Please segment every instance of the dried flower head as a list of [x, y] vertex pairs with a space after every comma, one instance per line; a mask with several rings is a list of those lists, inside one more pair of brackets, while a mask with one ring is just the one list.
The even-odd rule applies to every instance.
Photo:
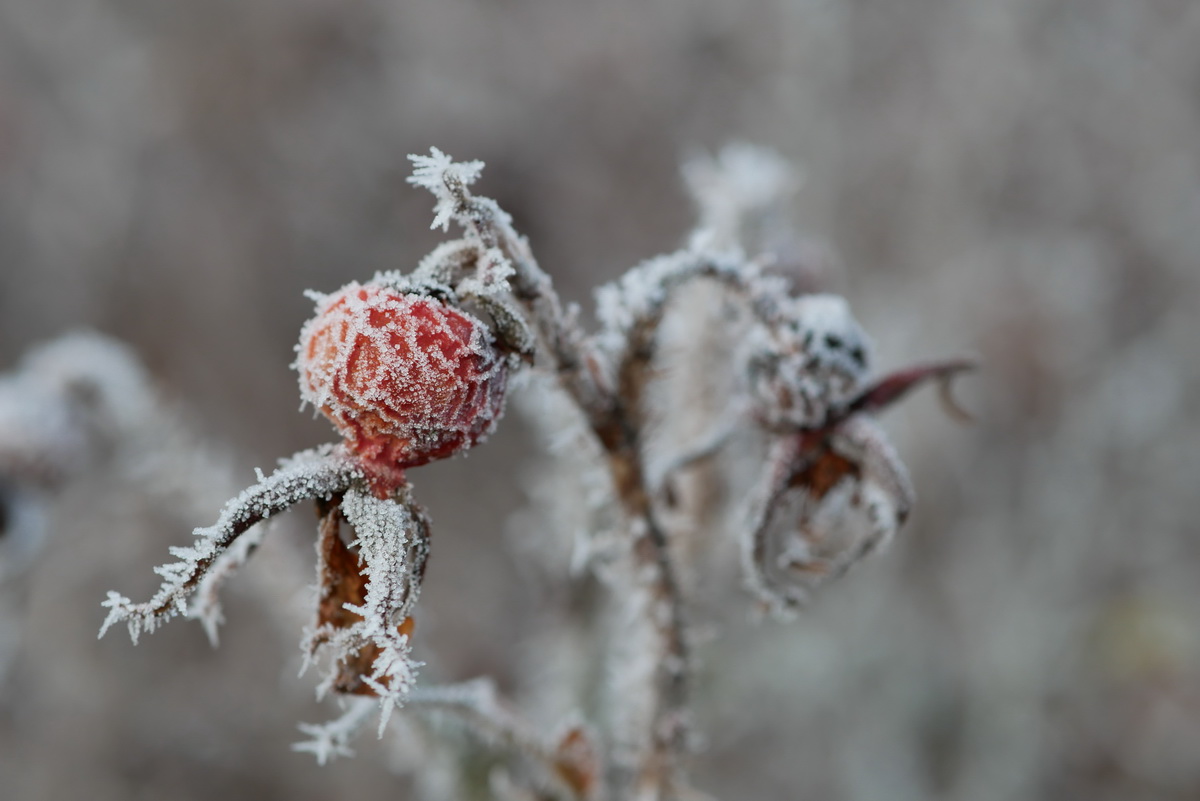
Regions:
[[829, 294], [809, 294], [779, 302], [780, 320], [770, 327], [760, 326], [751, 342], [747, 365], [748, 389], [755, 403], [757, 416], [770, 428], [789, 428], [812, 427], [822, 424], [829, 414], [845, 406], [862, 387], [869, 370], [870, 344], [867, 336], [852, 314], [844, 298]]

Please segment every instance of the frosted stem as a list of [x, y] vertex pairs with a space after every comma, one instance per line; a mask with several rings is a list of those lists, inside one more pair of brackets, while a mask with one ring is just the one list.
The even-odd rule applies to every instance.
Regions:
[[568, 727], [556, 736], [546, 737], [529, 721], [520, 716], [513, 706], [499, 698], [493, 680], [486, 677], [458, 684], [415, 688], [408, 699], [408, 708], [414, 711], [447, 713], [458, 719], [482, 740], [494, 748], [518, 751], [538, 765], [545, 780], [574, 799], [591, 799], [598, 777], [597, 757], [592, 737], [580, 726]]
[[[188, 599], [201, 584], [214, 566], [238, 539], [257, 524], [303, 500], [328, 496], [346, 489], [362, 477], [362, 471], [336, 450], [326, 448], [301, 453], [227, 503], [214, 526], [194, 530], [195, 541], [191, 547], [172, 547], [169, 552], [180, 561], [154, 569], [165, 580], [157, 592], [148, 602], [136, 604], [118, 593], [110, 591], [103, 605], [110, 610], [100, 630], [101, 637], [116, 623], [125, 621], [135, 644], [142, 631], [151, 632], [162, 623], [179, 614], [188, 614]], [[206, 599], [199, 613], [208, 621], [210, 630], [219, 615], [219, 608], [213, 600]]]

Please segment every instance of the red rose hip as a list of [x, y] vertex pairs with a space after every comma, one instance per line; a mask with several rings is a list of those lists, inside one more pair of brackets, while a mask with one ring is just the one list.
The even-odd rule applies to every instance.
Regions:
[[317, 315], [302, 327], [297, 363], [302, 397], [328, 417], [357, 454], [367, 460], [402, 468], [417, 466], [464, 451], [491, 431], [503, 410], [507, 377], [505, 358], [495, 349], [488, 327], [478, 319], [435, 298], [405, 293], [384, 285], [352, 283], [318, 301]]

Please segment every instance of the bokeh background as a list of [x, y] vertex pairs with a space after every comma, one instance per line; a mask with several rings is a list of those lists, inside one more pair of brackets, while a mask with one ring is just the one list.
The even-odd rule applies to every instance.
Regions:
[[[975, 354], [986, 368], [961, 387], [979, 422], [961, 428], [923, 394], [884, 421], [914, 475], [920, 506], [889, 554], [853, 572], [792, 625], [750, 625], [735, 581], [696, 613], [718, 635], [702, 649], [700, 786], [725, 799], [1196, 799], [1200, 794], [1200, 308], [1200, 4], [1189, 0], [816, 0], [554, 2], [550, 0], [5, 0], [0, 5], [0, 366], [61, 332], [87, 326], [130, 342], [205, 447], [248, 484], [254, 467], [331, 438], [326, 423], [298, 412], [291, 346], [312, 305], [301, 293], [412, 265], [434, 244], [428, 195], [406, 186], [407, 154], [431, 147], [488, 163], [481, 189], [509, 209], [568, 298], [589, 304], [590, 290], [643, 258], [677, 246], [692, 217], [677, 175], [680, 158], [739, 138], [773, 147], [805, 168], [794, 221], [830, 259], [829, 287], [845, 293], [877, 343], [882, 368], [921, 358]], [[122, 635], [95, 641], [104, 590], [145, 595], [168, 546], [208, 519], [174, 508], [108, 471], [75, 483], [51, 508], [51, 536], [36, 563], [4, 588], [4, 612], [23, 632], [0, 686], [0, 795], [7, 799], [401, 799], [411, 787], [386, 748], [365, 737], [358, 757], [323, 768], [289, 749], [296, 721], [328, 718], [296, 671], [295, 629], [263, 599], [305, 587], [312, 522], [303, 511], [286, 516], [231, 595], [221, 649], [211, 650], [198, 626], [177, 622], [133, 649]], [[413, 475], [437, 525], [421, 641], [431, 674], [450, 681], [488, 672], [513, 689], [535, 665], [530, 604], [502, 519], [531, 496], [518, 468], [534, 448], [513, 414], [486, 449]], [[228, 489], [195, 474], [215, 513]]]

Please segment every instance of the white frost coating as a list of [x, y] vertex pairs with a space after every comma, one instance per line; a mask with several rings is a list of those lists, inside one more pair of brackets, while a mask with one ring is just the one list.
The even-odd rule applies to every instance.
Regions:
[[79, 332], [65, 336], [32, 351], [26, 359], [25, 368], [29, 374], [38, 376], [40, 382], [73, 401], [90, 407], [97, 418], [93, 424], [104, 426], [109, 433], [122, 433], [135, 430], [146, 417], [154, 412], [157, 402], [148, 377], [131, 349], [116, 341], [92, 332]]
[[747, 344], [746, 369], [750, 393], [761, 419], [770, 427], [814, 427], [823, 424], [831, 412], [842, 407], [861, 390], [868, 375], [871, 347], [869, 338], [854, 318], [845, 300], [838, 295], [814, 294], [780, 301], [777, 307], [780, 319], [775, 325], [757, 326]]
[[346, 710], [341, 716], [323, 724], [299, 724], [298, 728], [312, 739], [292, 745], [292, 751], [313, 753], [319, 764], [323, 766], [336, 757], [354, 757], [354, 752], [348, 745], [365, 726], [374, 712], [375, 704], [372, 699], [360, 697], [348, 697], [342, 700]]
[[462, 212], [460, 205], [462, 189], [478, 180], [484, 166], [483, 161], [457, 162], [434, 146], [429, 157], [413, 154], [408, 155], [414, 166], [413, 175], [407, 179], [409, 184], [427, 189], [435, 196], [434, 219], [430, 227], [447, 230], [451, 220], [457, 218]]
[[406, 276], [398, 271], [391, 271], [377, 274], [377, 280], [392, 282], [404, 282], [417, 287], [445, 287], [449, 292], [457, 281], [475, 263], [478, 253], [478, 244], [467, 239], [458, 239], [440, 243], [418, 263], [417, 267], [411, 274]]
[[[801, 323], [806, 336], [811, 333], [813, 340], [804, 347], [810, 359], [810, 366], [818, 370], [849, 375], [856, 382], [861, 382], [867, 371], [870, 353], [870, 340], [853, 315], [845, 298], [830, 294], [811, 294], [798, 297], [792, 302], [794, 318]], [[856, 349], [862, 352], [857, 355], [853, 354]]]
[[29, 565], [44, 541], [45, 506], [51, 494], [103, 462], [122, 462], [161, 446], [156, 439], [161, 433], [159, 402], [152, 385], [130, 348], [93, 332], [75, 332], [31, 349], [14, 370], [0, 377], [0, 489], [4, 496], [0, 500], [7, 512], [0, 536], [0, 577], [16, 574]]
[[214, 597], [202, 596], [198, 604], [189, 610], [189, 599], [224, 553], [253, 525], [303, 500], [326, 497], [344, 490], [353, 482], [361, 479], [363, 474], [340, 450], [325, 447], [300, 453], [280, 466], [272, 475], [261, 480], [227, 503], [214, 526], [195, 529], [195, 541], [190, 547], [170, 547], [169, 552], [180, 560], [154, 569], [164, 580], [158, 591], [148, 602], [137, 604], [116, 592], [109, 591], [107, 600], [101, 604], [110, 610], [98, 634], [102, 637], [112, 625], [124, 621], [135, 644], [143, 631], [152, 632], [162, 623], [179, 614], [200, 618], [210, 633], [220, 621], [220, 608]]
[[732, 143], [725, 146], [715, 158], [706, 156], [694, 157], [684, 163], [682, 170], [685, 183], [697, 206], [699, 228], [711, 231], [715, 242], [721, 245], [754, 244], [744, 241], [744, 229], [756, 216], [777, 215], [788, 199], [797, 192], [802, 182], [801, 177], [791, 164], [774, 151], [745, 143]]
[[571, 402], [553, 376], [533, 371], [519, 373], [520, 380], [513, 388], [516, 407], [555, 460], [536, 467], [524, 486], [532, 502], [509, 519], [508, 527], [514, 547], [519, 548], [523, 557], [543, 570], [553, 580], [566, 573], [577, 576], [616, 555], [620, 541], [618, 532], [623, 524], [610, 470], [605, 469], [603, 452], [578, 407]]
[[509, 291], [509, 281], [517, 273], [511, 262], [499, 247], [489, 247], [481, 254], [476, 275], [465, 279], [457, 285], [457, 291], [465, 297], [499, 297]]
[[631, 269], [617, 281], [601, 286], [595, 292], [597, 317], [601, 327], [595, 339], [600, 348], [610, 353], [617, 353], [624, 349], [629, 336], [638, 325], [653, 322], [660, 316], [672, 290], [688, 280], [700, 277], [707, 277], [732, 286], [750, 297], [757, 296], [758, 268], [736, 251], [720, 252], [688, 249], [648, 260]]
[[156, 413], [158, 401], [148, 379], [133, 353], [124, 345], [92, 332], [72, 333], [31, 350], [13, 372], [0, 379], [0, 475], [16, 483], [52, 484], [88, 469], [100, 452], [135, 434]]
[[[216, 589], [257, 544], [256, 520], [322, 491], [316, 628], [307, 632], [306, 663], [321, 661], [323, 691], [351, 695], [336, 721], [301, 727], [312, 739], [295, 747], [324, 761], [345, 754], [379, 702], [381, 737], [396, 704], [453, 713], [489, 742], [543, 761], [573, 797], [665, 798], [689, 796], [681, 762], [689, 744], [689, 628], [683, 611], [689, 573], [701, 551], [684, 540], [708, 525], [705, 513], [672, 483], [656, 492], [666, 473], [712, 458], [695, 487], [712, 486], [744, 465], [729, 429], [744, 425], [782, 447], [772, 452], [747, 551], [747, 572], [761, 598], [782, 608], [801, 601], [807, 588], [837, 575], [890, 538], [911, 505], [911, 488], [895, 454], [871, 424], [845, 419], [911, 379], [891, 376], [852, 406], [866, 379], [869, 344], [842, 299], [822, 294], [794, 299], [783, 277], [761, 274], [772, 253], [778, 270], [788, 267], [786, 247], [770, 247], [782, 216], [776, 207], [797, 185], [795, 173], [768, 151], [737, 145], [685, 171], [708, 230], [690, 237], [688, 249], [645, 262], [597, 293], [599, 333], [589, 338], [499, 206], [467, 189], [480, 177], [482, 162], [456, 163], [440, 150], [413, 158], [412, 182], [435, 195], [433, 228], [462, 225], [464, 236], [436, 248], [412, 274], [379, 273], [372, 282], [317, 296], [318, 318], [305, 326], [298, 363], [303, 396], [332, 418], [346, 440], [341, 477], [269, 491], [286, 467], [231, 503], [215, 526], [200, 530], [192, 547], [171, 549], [180, 562], [159, 569], [164, 584], [151, 603], [136, 605], [111, 592], [104, 627], [127, 621], [132, 638], [181, 611], [202, 620], [213, 639], [221, 616]], [[564, 460], [539, 477], [533, 493], [557, 538], [528, 544], [529, 561], [557, 581], [588, 566], [608, 584], [608, 608], [590, 586], [550, 596], [566, 600], [554, 649], [572, 652], [573, 660], [540, 660], [540, 675], [561, 675], [598, 705], [606, 747], [595, 764], [571, 753], [581, 735], [549, 739], [497, 699], [490, 683], [418, 689], [409, 636], [428, 551], [428, 523], [411, 501], [402, 471], [448, 454], [491, 429], [502, 406], [507, 368], [542, 366], [557, 388], [538, 400], [533, 416]], [[678, 379], [680, 404], [695, 411], [695, 397], [714, 385], [697, 379], [718, 370], [732, 377], [723, 390], [730, 403], [712, 403], [692, 430], [709, 434], [689, 449], [662, 447], [671, 458], [655, 462], [655, 388]], [[725, 314], [703, 315], [690, 337], [661, 337], [664, 312], [690, 309], [674, 292], [693, 278], [720, 287], [721, 313], [737, 305], [733, 327]], [[695, 371], [671, 373], [674, 348], [691, 350]], [[752, 354], [742, 354], [747, 317], [758, 326]], [[721, 498], [710, 505], [724, 521], [732, 504]], [[744, 249], [762, 244], [767, 257], [748, 261]], [[785, 495], [799, 496], [795, 510], [780, 508]], [[551, 412], [562, 401], [569, 414]], [[438, 441], [449, 430], [461, 438]]]
[[78, 469], [76, 462], [85, 463], [90, 450], [88, 437], [73, 414], [66, 399], [48, 387], [30, 380], [25, 374], [0, 379], [0, 475], [8, 477], [11, 482], [39, 486], [53, 485]]
[[545, 758], [552, 753], [553, 748], [539, 731], [529, 725], [501, 702], [494, 681], [491, 677], [480, 677], [456, 684], [415, 687], [409, 698], [409, 708], [426, 712], [451, 712], [460, 721], [468, 725], [474, 734], [489, 743], [516, 748], [534, 757]]
[[332, 665], [320, 692], [332, 686], [341, 660], [360, 651], [370, 643], [379, 649], [370, 674], [362, 679], [379, 697], [382, 711], [379, 729], [381, 737], [393, 708], [402, 703], [415, 682], [418, 663], [410, 659], [410, 638], [399, 629], [416, 604], [428, 549], [427, 523], [409, 504], [376, 498], [369, 490], [355, 486], [347, 490], [341, 505], [342, 512], [357, 536], [351, 546], [358, 549], [363, 574], [369, 578], [364, 605], [345, 604], [345, 608], [363, 619], [346, 628], [334, 629], [327, 625], [316, 631], [310, 641], [317, 644], [309, 654], [308, 662], [327, 656]]
[[400, 294], [377, 282], [361, 285], [354, 281], [331, 295], [315, 295], [318, 313], [303, 326], [296, 363], [302, 399], [325, 412], [345, 436], [379, 450], [391, 448], [394, 452], [364, 454], [420, 463], [433, 453], [443, 456], [470, 445], [492, 432], [503, 409], [506, 364], [491, 343], [489, 327], [472, 315], [428, 297]]
[[[451, 218], [463, 228], [464, 238], [438, 248], [422, 261], [411, 280], [418, 285], [431, 279], [431, 287], [448, 284], [461, 300], [476, 307], [492, 319], [498, 343], [517, 365], [522, 359], [532, 361], [539, 342], [549, 346], [556, 357], [573, 365], [579, 364], [581, 331], [577, 327], [574, 312], [560, 301], [548, 275], [539, 268], [526, 239], [514, 229], [511, 216], [490, 198], [474, 196], [467, 187], [479, 177], [482, 162], [456, 163], [435, 147], [429, 156], [410, 155], [415, 168], [409, 182], [430, 190], [436, 197], [434, 226], [446, 228]], [[573, 367], [572, 383], [576, 392], [591, 393], [590, 378]]]
[[[452, 219], [464, 229], [465, 238], [441, 244], [419, 264], [411, 279], [414, 285], [420, 286], [426, 282], [451, 286], [462, 298], [500, 302], [511, 291], [510, 282], [518, 273], [506, 249], [516, 248], [523, 254], [527, 254], [527, 248], [512, 226], [511, 217], [491, 199], [473, 196], [467, 188], [477, 180], [484, 166], [482, 161], [455, 162], [446, 154], [433, 147], [430, 156], [409, 155], [415, 169], [407, 182], [431, 191], [436, 200], [432, 228], [447, 230]], [[508, 313], [519, 317], [520, 313], [509, 305]], [[474, 275], [466, 275], [467, 266], [474, 266]]]
[[916, 500], [907, 471], [875, 420], [858, 413], [840, 423], [828, 440], [833, 451], [856, 466], [820, 497], [815, 497], [806, 486], [792, 486], [797, 472], [806, 469], [813, 455], [800, 452], [791, 438], [779, 442], [772, 451], [763, 480], [753, 498], [743, 546], [745, 584], [774, 615], [785, 616], [788, 609], [803, 604], [817, 586], [841, 577], [854, 565], [887, 545], [904, 521]]
[[199, 582], [187, 613], [187, 617], [199, 620], [212, 646], [216, 648], [219, 644], [219, 626], [225, 622], [219, 592], [225, 582], [240, 570], [254, 550], [260, 545], [265, 533], [265, 527], [256, 525], [234, 541], [228, 549], [218, 555]]
[[416, 552], [420, 563], [424, 560], [427, 547], [423, 534], [424, 522], [416, 517], [409, 507], [390, 499], [378, 499], [364, 489], [351, 488], [344, 497], [342, 508], [347, 520], [354, 528], [356, 539], [350, 546], [358, 548], [361, 558], [365, 562], [364, 573], [370, 577], [365, 605], [351, 610], [386, 627], [398, 624], [411, 613], [418, 587], [413, 572], [420, 564], [412, 564], [407, 557], [410, 552]]
[[612, 739], [612, 760], [623, 771], [633, 770], [640, 754], [644, 754], [651, 738], [655, 703], [654, 680], [661, 658], [662, 645], [651, 618], [656, 603], [652, 591], [630, 574], [628, 582], [620, 582], [614, 591], [615, 603], [611, 612], [615, 619], [611, 623], [612, 639], [607, 644], [611, 655], [607, 664], [608, 674], [604, 687], [610, 712], [609, 728]]

